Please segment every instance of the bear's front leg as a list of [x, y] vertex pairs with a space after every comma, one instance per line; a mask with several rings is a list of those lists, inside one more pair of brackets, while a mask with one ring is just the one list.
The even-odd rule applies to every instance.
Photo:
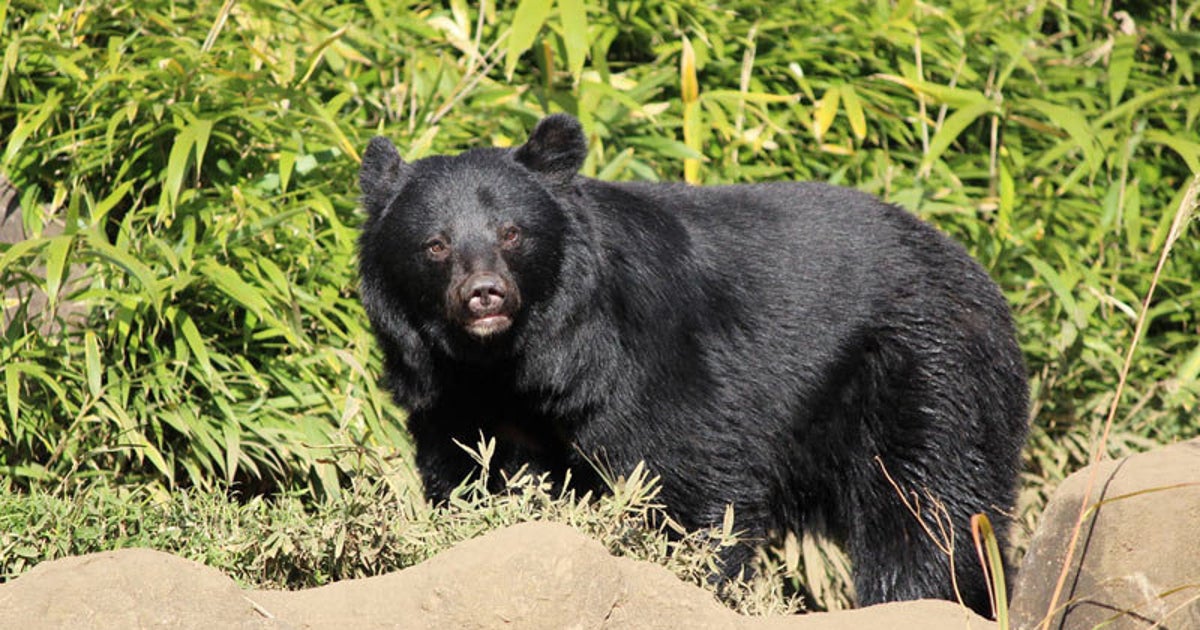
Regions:
[[417, 467], [423, 482], [425, 497], [435, 505], [442, 505], [448, 500], [453, 490], [474, 474], [478, 474], [479, 466], [467, 451], [458, 443], [474, 449], [478, 441], [478, 434], [473, 438], [449, 432], [440, 427], [433, 414], [427, 412], [410, 416], [408, 425], [415, 443]]

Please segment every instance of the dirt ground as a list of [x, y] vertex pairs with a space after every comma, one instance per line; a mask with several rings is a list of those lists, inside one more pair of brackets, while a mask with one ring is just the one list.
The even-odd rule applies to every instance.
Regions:
[[953, 603], [936, 601], [896, 603], [843, 612], [768, 618], [744, 618], [717, 603], [707, 591], [682, 583], [661, 566], [612, 556], [598, 543], [561, 524], [529, 523], [500, 530], [461, 544], [424, 563], [385, 576], [341, 582], [305, 591], [245, 591], [218, 570], [168, 554], [144, 549], [132, 549], [67, 558], [42, 564], [0, 588], [0, 628], [580, 628], [785, 628], [801, 630], [845, 630], [865, 628], [990, 629], [996, 625]]

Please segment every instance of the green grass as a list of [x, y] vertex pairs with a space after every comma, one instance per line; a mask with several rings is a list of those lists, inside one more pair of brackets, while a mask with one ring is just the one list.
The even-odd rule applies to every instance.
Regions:
[[[535, 520], [564, 522], [600, 541], [615, 554], [662, 564], [686, 581], [710, 587], [705, 580], [714, 567], [716, 549], [735, 540], [728, 531], [717, 529], [681, 535], [656, 501], [658, 485], [640, 469], [615, 485], [613, 494], [597, 499], [553, 492], [547, 480], [520, 473], [508, 481], [505, 491], [490, 495], [483, 480], [463, 485], [445, 508], [430, 510], [417, 498], [377, 481], [350, 484], [338, 497], [314, 504], [295, 492], [268, 500], [256, 496], [240, 503], [219, 493], [191, 489], [157, 497], [145, 490], [98, 486], [67, 496], [35, 490], [24, 495], [0, 495], [0, 581], [15, 577], [39, 561], [125, 547], [147, 547], [167, 551], [218, 568], [247, 588], [297, 589], [318, 586], [339, 580], [374, 576], [416, 564], [457, 543], [508, 525]], [[739, 580], [724, 587], [721, 594], [731, 607], [752, 614], [796, 612], [802, 606], [799, 598], [786, 592], [782, 581], [764, 576], [752, 582]]]
[[[5, 292], [6, 317], [0, 334], [0, 483], [9, 506], [86, 505], [89, 492], [125, 497], [99, 511], [142, 505], [180, 511], [179, 497], [215, 502], [228, 489], [245, 499], [237, 510], [286, 510], [297, 527], [380, 483], [417, 520], [434, 517], [420, 502], [402, 415], [378, 388], [379, 359], [356, 296], [354, 240], [361, 217], [355, 206], [358, 151], [378, 132], [393, 138], [407, 158], [519, 142], [540, 116], [561, 110], [580, 116], [592, 144], [584, 173], [607, 179], [684, 179], [704, 183], [814, 179], [857, 187], [907, 207], [964, 243], [998, 281], [1013, 305], [1033, 385], [1033, 423], [1017, 520], [1027, 534], [1053, 486], [1088, 460], [1106, 419], [1139, 313], [1188, 182], [1200, 169], [1199, 97], [1193, 64], [1200, 45], [1196, 3], [1150, 2], [1103, 14], [1106, 3], [1078, 0], [802, 3], [538, 0], [502, 4], [256, 0], [243, 2], [101, 2], [54, 6], [30, 0], [0, 0], [0, 174], [15, 185], [31, 240], [0, 247], [0, 287], [33, 284], [51, 297], [45, 309]], [[1200, 239], [1194, 222], [1185, 226], [1163, 267], [1107, 440], [1106, 453], [1118, 455], [1193, 436], [1200, 385]], [[835, 562], [823, 577], [802, 567], [821, 561], [811, 541], [793, 541], [775, 557], [800, 582], [827, 579], [825, 606], [845, 599]], [[0, 554], [10, 575], [37, 558], [77, 551], [70, 537], [33, 538], [21, 543], [23, 566]], [[61, 302], [86, 309], [86, 323], [42, 334]], [[237, 556], [215, 544], [202, 554], [233, 554], [223, 567], [252, 564], [261, 547]], [[318, 580], [359, 574], [325, 567], [310, 571]]]

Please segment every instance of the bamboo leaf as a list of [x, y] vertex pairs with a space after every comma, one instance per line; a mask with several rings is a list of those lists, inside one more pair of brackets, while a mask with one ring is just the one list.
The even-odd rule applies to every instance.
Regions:
[[569, 70], [573, 78], [578, 81], [584, 65], [589, 48], [586, 6], [584, 0], [557, 0], [561, 14], [563, 38]]
[[73, 241], [72, 235], [64, 234], [52, 238], [46, 246], [46, 293], [52, 305], [57, 303], [61, 287], [67, 271], [67, 261]]
[[627, 148], [609, 161], [597, 175], [597, 179], [604, 180], [612, 180], [617, 178], [625, 169], [632, 158], [634, 152], [632, 148]]
[[[16, 67], [18, 57], [20, 50], [21, 38], [15, 36], [5, 49], [5, 53], [2, 61], [0, 61], [0, 94], [6, 93], [5, 91], [11, 71]], [[8, 4], [7, 0], [0, 5], [0, 7], [6, 8]], [[0, 16], [0, 24], [4, 23], [2, 14]]]
[[[1194, 45], [1186, 44], [1178, 40], [1173, 33], [1169, 33], [1159, 29], [1155, 34], [1156, 39], [1166, 47], [1178, 67], [1176, 71], [1179, 78], [1194, 84], [1195, 71], [1191, 56], [1195, 53]], [[1189, 31], [1182, 31], [1180, 35], [1186, 34], [1191, 35]], [[0, 92], [4, 82], [0, 81]]]
[[840, 87], [835, 86], [828, 89], [824, 94], [821, 100], [817, 103], [814, 113], [813, 133], [817, 141], [821, 142], [827, 130], [830, 129], [838, 111], [840, 103]]
[[203, 373], [210, 380], [214, 378], [214, 372], [205, 342], [191, 317], [184, 311], [180, 310], [175, 313], [175, 322], [189, 349], [200, 365]]
[[21, 375], [15, 363], [10, 363], [3, 368], [5, 379], [6, 400], [8, 411], [8, 423], [0, 422], [0, 439], [9, 439], [12, 434], [9, 430], [9, 426], [16, 427], [20, 418], [21, 380]]
[[426, 156], [432, 148], [433, 143], [440, 131], [440, 126], [433, 125], [425, 129], [417, 139], [410, 144], [403, 157], [407, 161], [412, 161]]
[[1193, 174], [1200, 174], [1200, 142], [1192, 141], [1180, 136], [1163, 132], [1159, 130], [1150, 130], [1145, 133], [1145, 141], [1153, 143], [1161, 144], [1169, 148], [1180, 156]]
[[122, 200], [128, 195], [134, 184], [134, 180], [130, 179], [123, 182], [117, 186], [103, 199], [92, 208], [90, 214], [90, 220], [93, 225], [102, 225], [109, 212]]
[[520, 0], [513, 18], [511, 31], [508, 37], [505, 67], [505, 76], [511, 80], [521, 55], [530, 49], [549, 15], [552, 0]]
[[150, 442], [141, 431], [135, 430], [130, 433], [131, 442], [137, 450], [138, 454], [149, 460], [164, 478], [173, 479], [174, 475], [174, 470], [168, 463], [166, 458], [157, 446]]
[[923, 94], [939, 104], [945, 104], [953, 108], [961, 108], [990, 100], [980, 91], [942, 85], [926, 81], [913, 80], [900, 76], [888, 74], [881, 74], [876, 77], [907, 87], [916, 94]]
[[852, 132], [857, 139], [861, 141], [866, 137], [867, 128], [866, 119], [857, 92], [853, 86], [849, 85], [844, 85], [841, 89], [841, 94], [845, 109], [846, 114], [851, 127]]
[[231, 268], [213, 261], [205, 261], [199, 265], [198, 269], [204, 277], [208, 278], [221, 292], [256, 315], [261, 319], [269, 310], [269, 305], [259, 290], [246, 282]]
[[310, 108], [324, 124], [327, 131], [334, 136], [337, 146], [346, 154], [356, 161], [361, 161], [353, 143], [347, 137], [338, 120], [338, 112], [341, 104], [352, 95], [347, 92], [343, 92], [329, 102], [330, 107], [322, 107], [320, 103], [312, 99], [308, 100]]
[[189, 127], [192, 138], [192, 144], [195, 150], [195, 176], [198, 181], [201, 176], [204, 157], [209, 141], [214, 124], [212, 120], [202, 119], [193, 122]]
[[[1032, 108], [1046, 116], [1053, 124], [1067, 132], [1072, 146], [1076, 146], [1082, 150], [1087, 165], [1093, 171], [1100, 166], [1103, 159], [1103, 155], [1096, 141], [1096, 134], [1088, 123], [1087, 119], [1076, 110], [1041, 100], [1031, 99], [1027, 102]], [[1050, 162], [1044, 157], [1038, 164], [1044, 166]]]
[[697, 76], [695, 51], [688, 38], [684, 37], [682, 41], [682, 46], [680, 60], [680, 88], [681, 100], [686, 104], [696, 102], [699, 97], [699, 89]]
[[683, 106], [683, 127], [684, 143], [696, 156], [684, 158], [684, 178], [687, 183], [696, 184], [700, 182], [701, 130], [701, 110], [699, 106], [699, 87], [696, 69], [696, 58], [695, 51], [688, 38], [684, 37], [682, 41], [682, 47], [680, 59], [680, 89]]
[[85, 331], [85, 367], [88, 389], [93, 398], [99, 398], [102, 393], [102, 368], [98, 338], [94, 331]]
[[1060, 302], [1064, 312], [1073, 322], [1077, 320], [1081, 312], [1073, 293], [1075, 283], [1068, 283], [1062, 276], [1043, 260], [1039, 258], [1027, 257], [1026, 260], [1042, 278]]
[[4, 155], [4, 166], [8, 166], [22, 150], [26, 141], [32, 133], [38, 130], [44, 125], [51, 114], [57, 110], [62, 99], [62, 94], [52, 89], [46, 96], [44, 101], [27, 116], [20, 119], [9, 135]]
[[[9, 271], [9, 267], [15, 263], [33, 254], [38, 250], [45, 248], [51, 239], [47, 238], [30, 238], [11, 245], [0, 256], [0, 273], [5, 273]], [[18, 266], [17, 272], [23, 272], [29, 268], [28, 263]]]
[[1134, 53], [1138, 38], [1134, 35], [1119, 35], [1115, 39], [1109, 65], [1109, 79], [1108, 83], [1110, 107], [1115, 108], [1120, 101], [1126, 87], [1134, 62]]
[[922, 158], [922, 169], [927, 171], [941, 156], [966, 128], [981, 116], [990, 113], [995, 113], [996, 109], [992, 103], [986, 101], [966, 106], [956, 111], [946, 119], [930, 142], [928, 153]]
[[999, 185], [999, 198], [996, 223], [998, 235], [1002, 241], [1007, 241], [1012, 231], [1012, 224], [1016, 203], [1016, 194], [1015, 181], [1006, 164], [1001, 162], [998, 169]]
[[625, 139], [629, 144], [646, 148], [658, 155], [681, 160], [692, 159], [700, 160], [704, 158], [703, 154], [681, 142], [667, 138], [652, 136], [636, 136]]
[[194, 154], [196, 172], [198, 177], [213, 124], [211, 120], [192, 120], [176, 134], [168, 159], [162, 199], [160, 203], [165, 207], [172, 208], [177, 204], [185, 175], [190, 161]]
[[182, 132], [176, 135], [169, 156], [165, 176], [166, 174], [160, 205], [167, 208], [174, 207], [177, 201], [184, 177], [188, 158], [191, 152], [190, 137]]
[[1188, 354], [1184, 360], [1180, 362], [1179, 366], [1176, 372], [1176, 378], [1180, 383], [1185, 385], [1200, 382], [1200, 345], [1196, 345]]
[[1118, 106], [1104, 113], [1096, 118], [1092, 125], [1097, 129], [1105, 127], [1114, 121], [1120, 120], [1139, 111], [1144, 107], [1153, 103], [1160, 102], [1189, 93], [1189, 88], [1181, 86], [1165, 86], [1137, 94], [1123, 102]]
[[800, 99], [796, 94], [772, 94], [756, 92], [742, 92], [735, 90], [708, 90], [704, 96], [705, 100], [714, 99], [732, 103], [745, 102], [760, 104], [771, 104], [794, 103]]
[[6, 383], [6, 394], [9, 410], [12, 415], [12, 426], [16, 427], [17, 413], [20, 409], [22, 374], [31, 379], [39, 386], [48, 390], [54, 395], [53, 402], [67, 408], [71, 407], [67, 393], [61, 381], [61, 374], [51, 375], [41, 365], [27, 361], [9, 361], [4, 367]]
[[224, 447], [225, 459], [224, 463], [225, 475], [225, 482], [231, 486], [234, 482], [242, 455], [240, 434], [234, 426], [227, 424], [223, 427], [224, 441]]
[[703, 155], [701, 151], [702, 123], [701, 111], [698, 102], [691, 102], [684, 105], [684, 144], [690, 149], [694, 157], [684, 157], [684, 171], [685, 181], [691, 184], [700, 184], [700, 165]]
[[307, 83], [321, 62], [325, 57], [326, 50], [335, 42], [345, 35], [350, 25], [346, 24], [339, 28], [325, 38], [312, 53], [305, 73], [297, 83], [297, 87]]
[[1128, 252], [1139, 252], [1144, 221], [1141, 211], [1141, 194], [1138, 186], [1131, 186], [1128, 191], [1125, 199], [1125, 203], [1122, 214]]
[[292, 173], [294, 169], [297, 155], [291, 151], [282, 151], [279, 158], [278, 171], [280, 179], [280, 193], [286, 193], [288, 189]]
[[970, 522], [972, 535], [979, 558], [986, 571], [988, 585], [993, 611], [997, 617], [998, 627], [1009, 628], [1007, 588], [1005, 579], [1004, 562], [994, 530], [986, 514], [980, 513], [971, 516]]
[[156, 310], [160, 310], [163, 298], [154, 272], [136, 257], [109, 244], [105, 236], [95, 231], [88, 231], [85, 238], [88, 247], [87, 252], [115, 264], [137, 279], [150, 299]]

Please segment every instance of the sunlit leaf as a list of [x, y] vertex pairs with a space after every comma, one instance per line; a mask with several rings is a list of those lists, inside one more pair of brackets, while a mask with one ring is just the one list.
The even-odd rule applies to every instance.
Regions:
[[865, 139], [867, 128], [866, 119], [857, 93], [853, 86], [844, 84], [841, 88], [841, 96], [844, 104], [846, 115], [851, 127], [854, 136], [860, 140]]
[[828, 89], [817, 104], [813, 116], [814, 123], [813, 132], [816, 139], [819, 143], [829, 129], [830, 129], [839, 109], [841, 92], [840, 87], [836, 86]]
[[98, 398], [102, 393], [102, 366], [98, 338], [94, 331], [86, 331], [84, 336], [85, 354], [85, 366], [88, 389], [91, 395]]
[[965, 107], [956, 111], [947, 118], [931, 139], [928, 153], [923, 157], [922, 168], [927, 169], [940, 157], [968, 126], [975, 122], [979, 117], [991, 113], [995, 113], [996, 107], [991, 102], [980, 102]]
[[517, 66], [520, 56], [531, 48], [537, 36], [548, 17], [553, 0], [520, 0], [514, 15], [510, 33], [507, 42], [507, 50], [505, 64], [505, 75], [511, 79]]
[[57, 301], [62, 283], [66, 278], [68, 258], [74, 238], [70, 235], [61, 235], [51, 239], [45, 248], [46, 264], [46, 293], [52, 303]]
[[1109, 64], [1109, 101], [1110, 107], [1116, 107], [1121, 100], [1133, 68], [1135, 49], [1137, 45], [1137, 35], [1117, 35], [1115, 40]]
[[198, 119], [190, 122], [177, 133], [168, 159], [164, 187], [164, 197], [169, 207], [177, 203], [189, 161], [194, 158], [196, 172], [200, 171], [213, 125], [211, 120]]
[[682, 46], [680, 60], [680, 93], [682, 101], [686, 104], [696, 102], [699, 97], [699, 90], [696, 72], [696, 58], [694, 49], [688, 38], [684, 37], [682, 41]]
[[1089, 126], [1087, 118], [1075, 110], [1042, 100], [1030, 99], [1027, 104], [1044, 115], [1056, 126], [1066, 131], [1070, 138], [1070, 147], [1080, 149], [1084, 154], [1086, 163], [1092, 168], [1098, 168], [1103, 157], [1100, 146], [1097, 144], [1095, 131]]
[[4, 155], [3, 164], [8, 166], [23, 148], [25, 143], [29, 136], [42, 127], [50, 116], [58, 107], [63, 97], [57, 90], [51, 90], [40, 104], [26, 116], [22, 116], [7, 138]]
[[1189, 139], [1157, 130], [1146, 131], [1145, 138], [1147, 142], [1162, 144], [1169, 148], [1181, 157], [1187, 165], [1189, 170], [1194, 174], [1200, 174], [1200, 139]]
[[581, 74], [589, 48], [587, 15], [585, 0], [558, 0], [562, 21], [563, 36], [569, 68], [571, 75], [577, 79]]

